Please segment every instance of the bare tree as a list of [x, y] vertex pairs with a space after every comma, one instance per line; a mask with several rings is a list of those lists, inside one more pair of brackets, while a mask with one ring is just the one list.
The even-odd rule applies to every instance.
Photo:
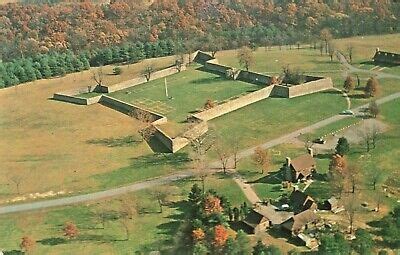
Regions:
[[326, 55], [328, 52], [328, 44], [332, 39], [333, 37], [331, 32], [329, 28], [325, 28], [320, 31], [320, 37], [325, 43]]
[[232, 151], [233, 163], [233, 168], [236, 169], [239, 161], [239, 159], [240, 145], [239, 140], [237, 136], [236, 136], [232, 139], [231, 144]]
[[365, 175], [367, 183], [371, 185], [374, 191], [375, 189], [376, 191], [377, 185], [384, 182], [386, 178], [386, 173], [385, 173], [380, 169], [378, 169], [374, 167], [375, 168], [370, 168]]
[[377, 101], [373, 101], [369, 103], [368, 111], [373, 118], [375, 118], [379, 115], [380, 111], [380, 110], [376, 102]]
[[331, 191], [333, 195], [339, 198], [341, 198], [344, 191], [344, 186], [345, 181], [343, 176], [341, 173], [337, 172], [331, 172], [329, 182]]
[[377, 124], [373, 124], [371, 128], [370, 127], [371, 139], [372, 145], [374, 149], [376, 148], [376, 144], [380, 137], [381, 130]]
[[147, 83], [149, 80], [150, 82], [151, 76], [154, 72], [155, 70], [153, 65], [151, 64], [149, 64], [143, 69], [142, 74], [146, 79]]
[[335, 45], [331, 42], [329, 42], [328, 48], [331, 63], [333, 60], [333, 59], [335, 52]]
[[175, 60], [175, 66], [179, 73], [180, 71], [181, 73], [182, 68], [184, 65], [184, 54], [181, 54], [177, 55], [177, 56]]
[[347, 46], [347, 50], [349, 58], [350, 63], [352, 63], [353, 58], [351, 57], [353, 57], [353, 53], [354, 47], [352, 44], [350, 44]]
[[227, 166], [228, 168], [230, 150], [220, 141], [216, 144], [215, 149], [219, 160], [224, 173], [225, 174], [226, 174]]
[[254, 58], [252, 50], [248, 47], [244, 46], [238, 50], [237, 57], [239, 61], [239, 64], [248, 71], [250, 67], [254, 62]]
[[24, 253], [29, 254], [31, 254], [35, 247], [36, 243], [36, 242], [32, 237], [28, 236], [23, 236], [20, 245], [20, 247]]
[[368, 153], [371, 149], [371, 147], [374, 148], [376, 148], [377, 141], [379, 140], [380, 135], [381, 131], [379, 127], [375, 124], [372, 124], [372, 126], [364, 126], [364, 128], [360, 131], [359, 132], [359, 136], [365, 145], [366, 150]]
[[167, 186], [158, 186], [160, 187], [156, 187], [151, 190], [150, 191], [151, 196], [153, 196], [157, 201], [159, 206], [160, 212], [161, 213], [163, 213], [163, 206], [168, 202], [170, 198], [174, 193], [174, 192], [171, 187]]
[[345, 198], [344, 205], [349, 222], [349, 231], [351, 235], [354, 231], [354, 223], [356, 216], [356, 215], [359, 210], [359, 206], [356, 199], [355, 194], [351, 194], [350, 196]]
[[126, 235], [127, 242], [130, 238], [130, 229], [132, 228], [133, 222], [134, 217], [137, 215], [137, 206], [133, 197], [127, 195], [123, 197], [122, 197], [120, 201], [120, 213], [123, 225]]
[[361, 180], [361, 170], [358, 164], [354, 164], [354, 163], [348, 166], [346, 171], [345, 174], [346, 181], [350, 187], [352, 193], [354, 194], [357, 187], [360, 184]]
[[261, 169], [261, 173], [264, 174], [265, 170], [266, 172], [270, 166], [271, 162], [271, 157], [268, 151], [269, 150], [262, 149], [261, 147], [257, 147], [255, 150], [252, 158], [254, 163], [258, 165]]
[[17, 174], [12, 174], [14, 175], [9, 176], [9, 180], [14, 184], [18, 195], [20, 195], [21, 194], [20, 189], [20, 187], [23, 181], [23, 177]]
[[95, 81], [97, 85], [102, 86], [103, 84], [104, 73], [103, 72], [103, 68], [101, 65], [100, 67], [96, 69], [96, 70], [92, 72], [92, 77], [94, 81]]

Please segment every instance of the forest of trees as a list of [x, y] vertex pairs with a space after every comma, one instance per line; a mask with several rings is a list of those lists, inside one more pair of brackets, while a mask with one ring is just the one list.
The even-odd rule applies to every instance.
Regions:
[[[4, 5], [0, 5], [0, 55], [3, 62], [0, 66], [0, 86], [9, 86], [47, 76], [49, 72], [44, 70], [49, 65], [53, 76], [81, 69], [81, 63], [86, 67], [88, 62], [92, 65], [108, 64], [123, 61], [135, 62], [143, 58], [163, 56], [175, 53], [177, 48], [188, 51], [198, 48], [212, 51], [216, 47], [223, 49], [244, 46], [273, 45], [294, 44], [298, 42], [306, 42], [319, 41], [321, 30], [328, 28], [334, 37], [344, 37], [365, 34], [390, 33], [399, 31], [400, 4], [389, 0], [342, 1], [338, 0], [284, 0], [280, 1], [264, 0], [213, 0], [161, 0], [145, 1], [112, 0], [109, 4], [96, 4], [91, 1], [73, 1], [28, 1]], [[65, 62], [74, 61], [76, 66], [63, 66], [63, 63], [57, 63], [59, 71], [53, 64], [60, 59]]]

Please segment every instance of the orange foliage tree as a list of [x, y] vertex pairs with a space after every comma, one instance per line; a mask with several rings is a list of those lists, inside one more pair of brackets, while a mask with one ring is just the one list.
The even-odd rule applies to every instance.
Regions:
[[70, 239], [72, 238], [76, 238], [79, 234], [79, 231], [77, 227], [74, 223], [70, 222], [66, 222], [63, 229], [64, 233], [65, 236]]
[[220, 225], [216, 225], [214, 228], [214, 235], [213, 242], [212, 242], [214, 246], [218, 247], [222, 247], [225, 245], [228, 238], [228, 232], [226, 228], [224, 226]]
[[203, 229], [199, 228], [192, 230], [192, 237], [195, 242], [198, 242], [204, 239], [205, 237], [205, 233]]
[[221, 205], [221, 202], [219, 198], [211, 195], [208, 195], [204, 200], [204, 206], [203, 208], [206, 215], [214, 214], [215, 213], [219, 213], [223, 211], [223, 209]]

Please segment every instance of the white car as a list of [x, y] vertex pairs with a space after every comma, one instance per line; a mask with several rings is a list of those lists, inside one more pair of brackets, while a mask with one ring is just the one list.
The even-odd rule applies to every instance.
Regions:
[[346, 115], [354, 115], [354, 112], [350, 110], [345, 110], [341, 112], [341, 114]]

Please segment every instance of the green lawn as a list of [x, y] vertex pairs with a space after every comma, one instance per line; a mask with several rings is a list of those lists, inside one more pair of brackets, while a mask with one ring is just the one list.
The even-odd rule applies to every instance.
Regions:
[[164, 79], [159, 79], [140, 85], [109, 94], [111, 96], [126, 102], [144, 106], [149, 109], [166, 115], [170, 120], [178, 122], [184, 121], [189, 114], [197, 110], [201, 110], [208, 99], [219, 102], [220, 103], [227, 99], [254, 91], [262, 87], [253, 84], [237, 81], [228, 80], [224, 77], [204, 71], [197, 65], [183, 72], [167, 77], [168, 91], [169, 95], [174, 99], [167, 99], [165, 93]]
[[[130, 201], [135, 204], [139, 213], [131, 222], [130, 240], [127, 241], [122, 219], [118, 218], [121, 206], [120, 197], [106, 201], [84, 205], [67, 206], [62, 208], [39, 212], [32, 212], [19, 216], [0, 216], [0, 230], [1, 234], [0, 245], [6, 251], [19, 250], [19, 244], [22, 236], [29, 235], [37, 241], [34, 254], [71, 254], [71, 250], [76, 254], [133, 254], [137, 251], [148, 253], [153, 250], [163, 250], [172, 247], [184, 217], [183, 213], [188, 209], [184, 201], [187, 197], [193, 184], [197, 183], [201, 186], [200, 181], [193, 180], [184, 180], [171, 184], [170, 205], [163, 206], [163, 212], [160, 213], [158, 204], [154, 196], [147, 190], [140, 191], [129, 195]], [[213, 189], [228, 199], [233, 206], [239, 206], [245, 201], [249, 203], [238, 186], [229, 176], [222, 175], [207, 176], [206, 183], [206, 189]], [[63, 224], [68, 221], [72, 221], [79, 227], [80, 236], [75, 240], [66, 240], [62, 233]], [[101, 213], [105, 213], [107, 217], [104, 230], [99, 215]]]
[[[265, 48], [258, 48], [254, 53], [254, 65], [249, 69], [262, 73], [266, 73], [281, 74], [283, 67], [289, 66], [290, 68], [297, 69], [307, 74], [312, 74], [325, 76], [328, 73], [335, 73], [341, 71], [341, 64], [336, 60], [331, 62], [329, 56], [325, 55], [321, 56], [318, 50], [304, 49], [280, 50], [277, 48], [270, 50], [265, 50]], [[236, 50], [218, 52], [216, 56], [220, 63], [236, 67], [240, 67], [237, 58]]]

